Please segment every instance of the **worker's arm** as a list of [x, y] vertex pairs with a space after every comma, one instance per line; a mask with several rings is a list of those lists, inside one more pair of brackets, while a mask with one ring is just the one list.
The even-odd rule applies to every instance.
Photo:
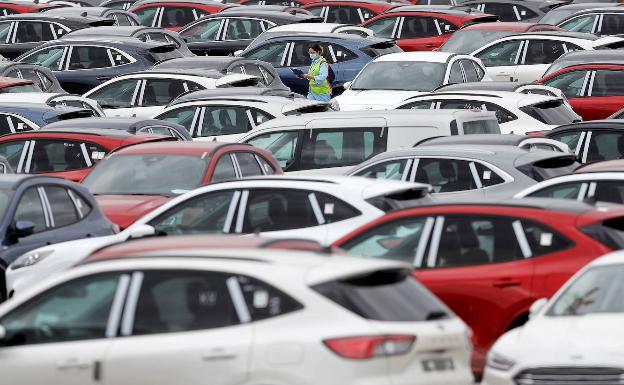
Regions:
[[316, 85], [321, 85], [323, 81], [327, 79], [328, 73], [328, 67], [327, 63], [322, 63], [320, 66], [319, 73], [318, 75], [314, 77], [314, 82], [315, 80]]

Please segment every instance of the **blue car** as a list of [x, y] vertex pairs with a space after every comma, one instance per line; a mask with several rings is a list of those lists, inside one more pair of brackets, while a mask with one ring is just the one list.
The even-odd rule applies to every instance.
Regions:
[[36, 130], [43, 126], [54, 122], [71, 119], [93, 117], [94, 115], [93, 111], [89, 109], [76, 107], [55, 106], [51, 106], [41, 103], [12, 103], [0, 102], [0, 135], [16, 133], [27, 131]]
[[[0, 241], [2, 245], [0, 252], [0, 301], [7, 298], [4, 272], [7, 266], [24, 253], [43, 246], [83, 238], [110, 235], [114, 233], [114, 226], [104, 215], [95, 200], [86, 188], [81, 185], [58, 178], [18, 174], [0, 175], [0, 235]], [[45, 258], [45, 254], [38, 257]]]
[[275, 68], [283, 83], [293, 91], [304, 95], [308, 93], [308, 81], [297, 77], [290, 68], [297, 68], [307, 73], [310, 63], [308, 50], [311, 45], [317, 43], [324, 48], [324, 56], [328, 61], [335, 75], [335, 79], [332, 85], [333, 95], [337, 96], [344, 90], [343, 86], [345, 82], [352, 81], [362, 68], [373, 59], [384, 54], [402, 51], [393, 40], [374, 38], [364, 38], [357, 35], [333, 33], [320, 34], [310, 33], [290, 33], [286, 36], [282, 33], [273, 33], [269, 31], [262, 34], [249, 45], [239, 56], [256, 59], [271, 63]]
[[57, 78], [63, 88], [69, 93], [82, 94], [94, 87], [116, 76], [150, 69], [157, 63], [163, 60], [188, 56], [182, 52], [172, 43], [149, 41], [145, 42], [133, 37], [106, 37], [96, 36], [78, 36], [74, 39], [70, 36], [43, 44], [17, 58], [16, 61], [39, 65], [49, 68]]

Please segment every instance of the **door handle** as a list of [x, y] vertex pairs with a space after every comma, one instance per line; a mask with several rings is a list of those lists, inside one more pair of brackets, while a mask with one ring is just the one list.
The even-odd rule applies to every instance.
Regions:
[[90, 368], [91, 367], [91, 363], [79, 359], [73, 358], [72, 359], [68, 359], [57, 364], [57, 369], [60, 370], [85, 370]]
[[236, 351], [228, 349], [222, 348], [214, 348], [209, 351], [201, 356], [201, 359], [205, 361], [226, 360], [234, 359], [237, 355]]
[[493, 282], [493, 286], [499, 288], [516, 287], [521, 285], [521, 283], [519, 280], [513, 279], [509, 277], [505, 277], [497, 280]]

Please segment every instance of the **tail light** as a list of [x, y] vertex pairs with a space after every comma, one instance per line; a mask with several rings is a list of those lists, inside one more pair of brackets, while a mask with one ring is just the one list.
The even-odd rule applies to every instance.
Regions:
[[526, 132], [525, 135], [533, 137], [543, 137], [547, 131], [533, 131], [529, 132]]
[[400, 355], [406, 354], [412, 347], [416, 339], [416, 336], [404, 335], [385, 335], [381, 336], [366, 336], [339, 338], [325, 340], [324, 343], [329, 349], [341, 357], [349, 359], [360, 360], [381, 357]]

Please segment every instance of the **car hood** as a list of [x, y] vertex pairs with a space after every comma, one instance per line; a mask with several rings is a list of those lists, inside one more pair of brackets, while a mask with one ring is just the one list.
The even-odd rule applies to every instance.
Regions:
[[165, 203], [172, 198], [169, 197], [157, 195], [97, 195], [96, 199], [105, 215], [114, 223], [118, 225], [121, 229], [125, 229], [139, 218]]
[[424, 92], [412, 91], [369, 90], [362, 91], [347, 90], [341, 95], [335, 98], [339, 102], [339, 107], [341, 111], [356, 110], [374, 110], [389, 109], [394, 107], [410, 97], [417, 96], [425, 93]]

